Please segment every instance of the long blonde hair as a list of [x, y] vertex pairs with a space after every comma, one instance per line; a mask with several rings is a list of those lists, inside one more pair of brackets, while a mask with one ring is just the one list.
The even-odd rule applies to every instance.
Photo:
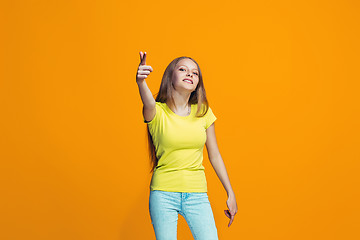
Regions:
[[[174, 103], [172, 95], [173, 90], [172, 80], [172, 76], [177, 63], [183, 59], [189, 59], [193, 61], [197, 66], [199, 74], [199, 81], [197, 86], [195, 90], [191, 94], [188, 102], [191, 104], [197, 104], [197, 109], [195, 117], [202, 117], [208, 112], [209, 106], [208, 101], [206, 97], [206, 93], [200, 68], [198, 64], [194, 59], [190, 57], [183, 56], [174, 59], [167, 67], [163, 75], [159, 91], [155, 100], [157, 102], [166, 103], [168, 99], [170, 102]], [[148, 143], [149, 151], [149, 155], [151, 167], [150, 173], [154, 171], [157, 165], [158, 161], [154, 144], [148, 126], [147, 129]]]

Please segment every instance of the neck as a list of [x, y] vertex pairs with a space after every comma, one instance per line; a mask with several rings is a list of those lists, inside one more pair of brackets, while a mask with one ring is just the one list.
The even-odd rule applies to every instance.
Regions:
[[190, 96], [191, 93], [183, 93], [175, 91], [173, 91], [173, 98], [174, 102], [173, 104], [170, 99], [170, 102], [168, 99], [167, 103], [169, 106], [170, 107], [177, 111], [187, 111], [188, 107], [188, 103]]

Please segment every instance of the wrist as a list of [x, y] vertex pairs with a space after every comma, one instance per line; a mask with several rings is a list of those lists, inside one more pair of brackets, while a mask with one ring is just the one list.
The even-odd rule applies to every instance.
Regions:
[[229, 190], [231, 191], [227, 191], [227, 194], [229, 198], [232, 197], [236, 198], [235, 197], [235, 192], [234, 194], [233, 190]]
[[136, 82], [138, 85], [144, 82], [146, 80], [144, 79], [136, 79]]

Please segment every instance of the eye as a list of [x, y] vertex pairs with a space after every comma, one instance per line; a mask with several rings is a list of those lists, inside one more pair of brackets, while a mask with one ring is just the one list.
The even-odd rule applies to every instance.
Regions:
[[181, 68], [179, 70], [181, 71], [185, 69]]
[[194, 72], [194, 74], [199, 75], [197, 72]]

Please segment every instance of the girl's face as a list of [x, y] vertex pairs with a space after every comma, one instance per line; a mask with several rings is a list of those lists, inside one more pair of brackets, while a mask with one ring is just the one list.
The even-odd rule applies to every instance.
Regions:
[[186, 58], [181, 60], [175, 66], [172, 78], [173, 84], [175, 89], [177, 90], [193, 92], [196, 88], [198, 84], [199, 80], [199, 72], [196, 63], [189, 59]]

